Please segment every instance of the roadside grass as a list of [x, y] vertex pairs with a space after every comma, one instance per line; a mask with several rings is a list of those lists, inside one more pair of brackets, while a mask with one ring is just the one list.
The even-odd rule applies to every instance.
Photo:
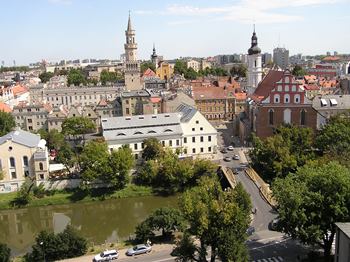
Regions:
[[[74, 203], [86, 202], [99, 201], [110, 199], [126, 198], [144, 196], [148, 196], [155, 195], [151, 187], [140, 186], [132, 184], [128, 184], [124, 189], [117, 191], [113, 191], [109, 189], [104, 188], [94, 189], [89, 191], [80, 189], [79, 188], [72, 190], [56, 191], [50, 192], [50, 195], [45, 196], [41, 198], [36, 198], [33, 196], [29, 204], [24, 207], [39, 206], [44, 206], [65, 204]], [[12, 193], [8, 193], [0, 194], [0, 210], [9, 209], [14, 209], [18, 207], [12, 207], [11, 203], [15, 198], [18, 193], [14, 192]]]

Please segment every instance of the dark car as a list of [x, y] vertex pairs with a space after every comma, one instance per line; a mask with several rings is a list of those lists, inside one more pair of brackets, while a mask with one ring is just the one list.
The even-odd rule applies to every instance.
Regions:
[[255, 228], [253, 226], [249, 226], [246, 232], [248, 235], [249, 236], [250, 236], [255, 232]]
[[279, 225], [279, 218], [276, 218], [272, 220], [269, 224], [269, 229], [273, 231], [278, 231]]
[[221, 151], [221, 153], [226, 154], [227, 152], [226, 148], [223, 148]]

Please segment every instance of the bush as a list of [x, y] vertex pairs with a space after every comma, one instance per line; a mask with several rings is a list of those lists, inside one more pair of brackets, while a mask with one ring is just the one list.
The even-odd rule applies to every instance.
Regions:
[[45, 231], [41, 231], [36, 238], [35, 244], [32, 247], [32, 252], [25, 255], [25, 261], [31, 262], [38, 261], [43, 261], [45, 256], [45, 261], [54, 261], [69, 258], [77, 257], [83, 255], [87, 252], [87, 241], [83, 237], [79, 236], [78, 232], [72, 227], [68, 226], [64, 231], [56, 235], [52, 233]]
[[0, 261], [3, 262], [9, 262], [10, 260], [11, 251], [9, 247], [6, 244], [0, 243]]

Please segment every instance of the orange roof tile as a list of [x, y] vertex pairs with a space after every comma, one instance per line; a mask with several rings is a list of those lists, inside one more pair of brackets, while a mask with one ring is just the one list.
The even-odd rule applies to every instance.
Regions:
[[246, 100], [247, 96], [247, 93], [243, 92], [239, 92], [241, 93], [236, 93], [234, 94], [237, 100]]
[[156, 75], [156, 73], [152, 70], [149, 68], [143, 73], [143, 77], [155, 77]]
[[152, 103], [157, 103], [161, 101], [161, 98], [159, 97], [151, 97], [150, 100]]
[[27, 87], [19, 85], [17, 85], [13, 87], [12, 90], [13, 94], [16, 95], [24, 93], [29, 91], [29, 89]]
[[214, 99], [224, 99], [228, 97], [232, 97], [236, 94], [234, 94], [234, 89], [231, 87], [227, 87], [226, 89], [222, 87], [211, 86], [205, 87], [200, 87], [194, 86], [196, 87], [192, 87], [193, 97], [195, 100]]
[[12, 112], [11, 108], [6, 104], [2, 102], [0, 102], [0, 111], [2, 111], [8, 113]]

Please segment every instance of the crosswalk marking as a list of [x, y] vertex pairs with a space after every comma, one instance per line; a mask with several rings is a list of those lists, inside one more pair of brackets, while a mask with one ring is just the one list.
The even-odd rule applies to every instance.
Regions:
[[284, 261], [282, 257], [278, 256], [279, 257], [273, 257], [260, 259], [252, 261], [253, 262], [280, 262]]

